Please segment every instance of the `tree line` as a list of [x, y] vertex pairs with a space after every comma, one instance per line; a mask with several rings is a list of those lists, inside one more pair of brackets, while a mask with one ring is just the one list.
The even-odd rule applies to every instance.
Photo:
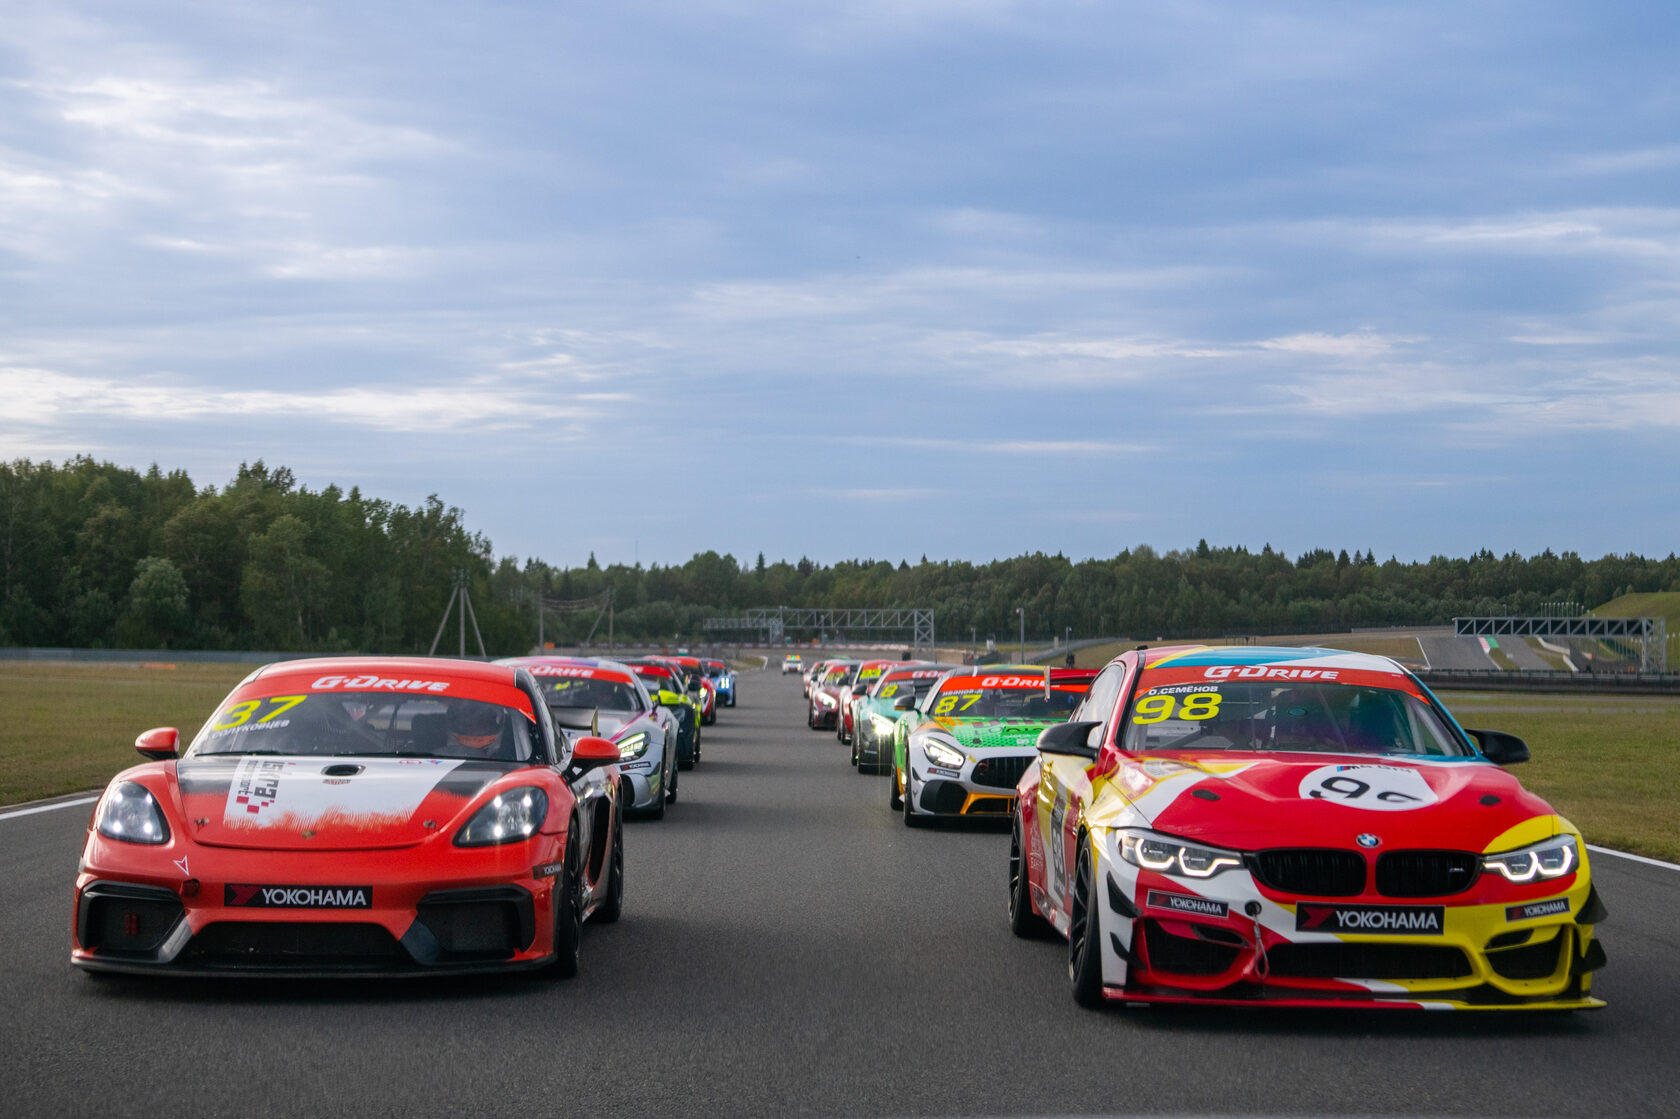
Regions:
[[[1440, 624], [1462, 614], [1542, 613], [1550, 602], [1602, 603], [1622, 593], [1680, 590], [1680, 560], [1626, 555], [1587, 560], [1572, 552], [1379, 561], [1366, 550], [1311, 550], [1293, 559], [1271, 548], [1209, 547], [1159, 552], [1145, 545], [1083, 562], [1038, 552], [979, 564], [948, 560], [811, 562], [740, 562], [732, 555], [706, 551], [679, 565], [555, 567], [534, 558], [496, 557], [489, 539], [466, 528], [464, 512], [432, 496], [415, 509], [333, 486], [311, 491], [286, 468], [247, 463], [226, 486], [197, 488], [184, 471], [136, 470], [79, 456], [59, 465], [18, 460], [0, 465], [0, 645], [425, 653], [449, 600], [456, 571], [464, 573], [484, 639], [492, 654], [524, 652], [538, 640], [538, 601], [577, 600], [612, 592], [614, 635], [633, 641], [699, 640], [705, 618], [759, 606], [933, 608], [942, 645], [1017, 633], [1016, 607], [1025, 607], [1028, 638], [1128, 635], [1140, 637], [1335, 632], [1358, 627]], [[570, 642], [607, 629], [597, 610], [545, 614], [542, 633], [551, 641]]]

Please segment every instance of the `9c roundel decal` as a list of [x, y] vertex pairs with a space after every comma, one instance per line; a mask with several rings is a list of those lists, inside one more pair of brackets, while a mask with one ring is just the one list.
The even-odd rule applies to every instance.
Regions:
[[1416, 769], [1387, 765], [1330, 765], [1320, 767], [1308, 773], [1299, 786], [1299, 796], [1305, 800], [1318, 800], [1373, 811], [1404, 811], [1436, 804], [1439, 798]]

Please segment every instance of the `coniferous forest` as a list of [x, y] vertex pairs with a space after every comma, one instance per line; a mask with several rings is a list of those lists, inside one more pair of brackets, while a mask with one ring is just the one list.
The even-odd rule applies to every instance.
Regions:
[[[613, 590], [615, 635], [622, 640], [699, 639], [704, 618], [753, 606], [932, 607], [942, 641], [966, 641], [971, 629], [1007, 638], [1017, 631], [1016, 607], [1025, 606], [1028, 637], [1173, 636], [1333, 632], [1357, 627], [1439, 624], [1463, 614], [1538, 613], [1547, 602], [1601, 603], [1624, 592], [1680, 591], [1680, 559], [1627, 555], [1585, 559], [1571, 552], [1380, 560], [1362, 550], [1312, 550], [1292, 559], [1270, 548], [1208, 547], [1162, 552], [1143, 545], [1079, 563], [1043, 552], [980, 563], [920, 558], [919, 563], [855, 560], [830, 565], [702, 552], [681, 565], [553, 567], [536, 558], [496, 557], [490, 540], [468, 528], [464, 512], [433, 497], [413, 509], [332, 485], [318, 491], [298, 485], [288, 469], [250, 463], [223, 487], [199, 487], [182, 471], [136, 470], [83, 457], [58, 464], [20, 460], [0, 465], [0, 645], [396, 653], [426, 652], [451, 594], [453, 573], [464, 570], [485, 642], [493, 654], [523, 653], [537, 641], [537, 598], [575, 600]], [[597, 621], [593, 611], [547, 617], [548, 640], [579, 640]]]

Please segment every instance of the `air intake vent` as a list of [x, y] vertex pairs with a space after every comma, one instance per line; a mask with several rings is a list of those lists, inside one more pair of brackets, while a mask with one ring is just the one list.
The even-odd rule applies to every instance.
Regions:
[[1480, 867], [1480, 857], [1469, 852], [1449, 851], [1419, 851], [1398, 850], [1383, 853], [1376, 861], [1376, 890], [1385, 896], [1401, 898], [1435, 897], [1456, 894], [1468, 889], [1476, 880]]

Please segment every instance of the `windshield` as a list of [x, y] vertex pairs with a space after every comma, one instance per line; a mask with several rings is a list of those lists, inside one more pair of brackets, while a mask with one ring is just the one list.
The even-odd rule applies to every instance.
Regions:
[[829, 669], [824, 676], [823, 686], [843, 686], [851, 682], [854, 677], [856, 666], [843, 665]]
[[677, 691], [682, 690], [679, 683], [668, 670], [651, 666], [633, 666], [633, 670], [650, 691]]
[[1335, 752], [1437, 756], [1469, 756], [1469, 751], [1449, 732], [1433, 709], [1416, 697], [1397, 689], [1318, 682], [1288, 683], [1243, 681], [1188, 684], [1154, 689], [1132, 701], [1123, 748], [1132, 753], [1167, 749]]
[[719, 678], [725, 675], [726, 667], [722, 664], [714, 662], [709, 662], [706, 667], [708, 676], [715, 678]]
[[937, 682], [937, 677], [920, 679], [906, 677], [895, 680], [890, 678], [879, 685], [878, 689], [873, 693], [875, 698], [885, 698], [894, 699], [911, 693], [918, 698], [925, 696]]
[[616, 711], [639, 711], [643, 706], [634, 686], [624, 682], [595, 678], [538, 678], [540, 689], [546, 702], [551, 706], [582, 707]]
[[997, 688], [942, 690], [931, 702], [929, 713], [937, 717], [982, 718], [1065, 719], [1083, 698], [1083, 692], [1054, 689], [1048, 697], [1041, 688]]
[[226, 704], [205, 724], [192, 743], [189, 754], [377, 755], [529, 761], [533, 756], [534, 729], [528, 716], [509, 707], [471, 699], [392, 695], [388, 692], [336, 692], [255, 699]]

